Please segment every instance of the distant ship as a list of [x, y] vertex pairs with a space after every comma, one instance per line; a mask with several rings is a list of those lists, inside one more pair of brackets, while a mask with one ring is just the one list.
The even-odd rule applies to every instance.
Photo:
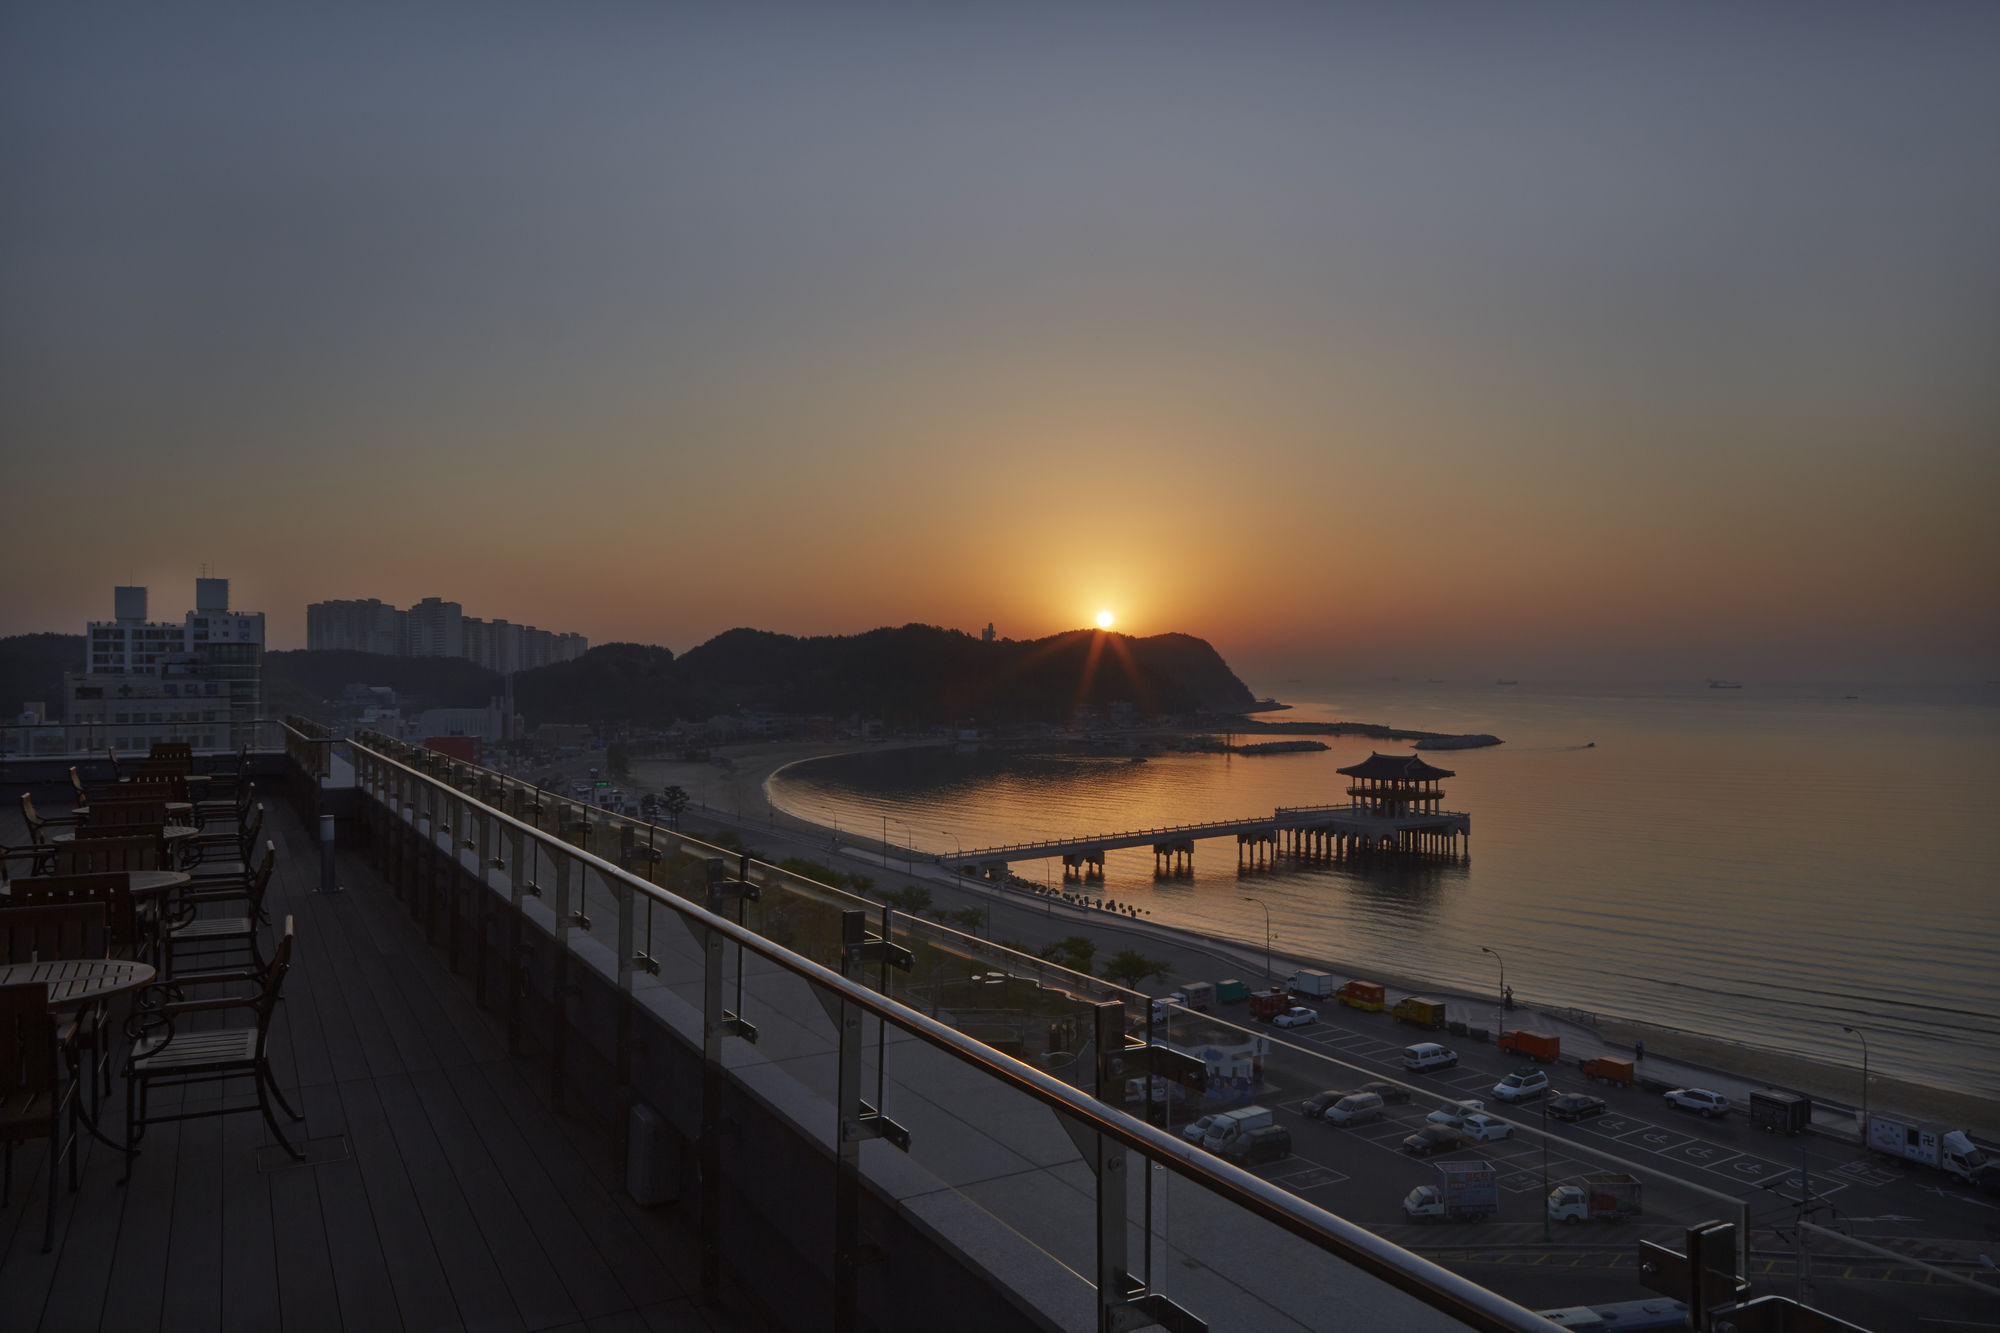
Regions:
[[1518, 680], [1512, 680], [1500, 678], [1496, 680], [1496, 684], [1502, 686], [1510, 686], [1519, 684]]
[[1710, 679], [1707, 683], [1710, 689], [1742, 689], [1743, 687], [1740, 683], [1718, 679]]

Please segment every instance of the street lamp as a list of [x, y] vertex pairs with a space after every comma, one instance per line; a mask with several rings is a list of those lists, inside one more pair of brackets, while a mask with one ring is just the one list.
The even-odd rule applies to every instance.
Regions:
[[1266, 969], [1267, 981], [1273, 981], [1271, 946], [1271, 920], [1268, 905], [1259, 898], [1248, 896], [1242, 896], [1243, 901], [1255, 903], [1263, 908], [1266, 922]]
[[1498, 951], [1486, 946], [1481, 946], [1481, 952], [1494, 956], [1499, 966], [1500, 992], [1499, 991], [1500, 1007], [1496, 1015], [1495, 1038], [1504, 1028], [1504, 1012], [1506, 988], [1504, 978], [1504, 961]]
[[1862, 1120], [1861, 1132], [1863, 1145], [1868, 1145], [1870, 1125], [1868, 1093], [1869, 1073], [1869, 1052], [1865, 1033], [1853, 1026], [1842, 1025], [1842, 1031], [1857, 1036], [1861, 1043], [1863, 1051]]

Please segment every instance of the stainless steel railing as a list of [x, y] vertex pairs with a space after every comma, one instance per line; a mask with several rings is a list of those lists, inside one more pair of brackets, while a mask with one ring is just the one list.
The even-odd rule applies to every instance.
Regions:
[[[1065, 1120], [1094, 1181], [1095, 1262], [1063, 1262], [1094, 1282], [1100, 1327], [1138, 1326], [1166, 1295], [1152, 1277], [1152, 1248], [1165, 1229], [1154, 1208], [1152, 1182], [1156, 1169], [1196, 1189], [1204, 1207], [1285, 1232], [1322, 1257], [1475, 1329], [1539, 1331], [1547, 1322], [1510, 1301], [1100, 1100], [1052, 1074], [1001, 1052], [837, 969], [842, 958], [878, 961], [896, 945], [892, 913], [840, 891], [737, 856], [726, 868], [732, 879], [798, 895], [805, 916], [823, 924], [839, 913], [879, 910], [882, 931], [859, 948], [848, 938], [830, 966], [656, 881], [665, 867], [672, 884], [699, 886], [718, 848], [653, 829], [639, 859], [602, 841], [621, 822], [483, 769], [370, 735], [328, 744], [287, 728], [294, 756], [343, 750], [362, 793], [524, 916], [537, 898], [536, 919], [565, 951], [576, 952], [583, 938], [614, 941], [593, 964], [631, 1003], [679, 984], [700, 992], [704, 1062], [713, 1076], [723, 1074], [723, 1045], [748, 1025], [741, 996], [754, 957], [767, 999], [785, 977], [818, 995], [835, 1029], [834, 1144], [844, 1187], [836, 1230], [860, 1187], [860, 1144], [870, 1137], [897, 1137], [883, 1088], [889, 1031], [977, 1076], [993, 1098], [1025, 1098]], [[1150, 1051], [1126, 1049], [1127, 1010], [1145, 998], [1072, 973], [1052, 978], [1089, 1018], [1097, 1087], [1117, 1083], [1151, 1059]], [[663, 912], [698, 942], [695, 970], [663, 981], [652, 916]], [[1133, 1153], [1146, 1164], [1140, 1255], [1129, 1254], [1128, 1213]], [[865, 1021], [877, 1025], [875, 1098], [861, 1098]], [[1273, 1279], [1251, 1245], [1242, 1256], [1245, 1289]], [[1353, 1287], [1354, 1278], [1324, 1264], [1294, 1281]], [[736, 951], [737, 1009], [727, 1007], [725, 955]], [[644, 860], [645, 877], [590, 848], [592, 837], [627, 861]], [[1058, 1211], [1074, 1203], [1052, 1184], [1047, 1210]], [[815, 1018], [810, 1004], [793, 1015], [802, 1030]], [[702, 1124], [704, 1145], [719, 1139], [720, 1125]], [[836, 1273], [836, 1286], [852, 1297], [853, 1277]], [[720, 1218], [703, 1216], [703, 1232], [718, 1234]], [[640, 913], [650, 921], [640, 948]], [[610, 916], [592, 919], [593, 901]]]

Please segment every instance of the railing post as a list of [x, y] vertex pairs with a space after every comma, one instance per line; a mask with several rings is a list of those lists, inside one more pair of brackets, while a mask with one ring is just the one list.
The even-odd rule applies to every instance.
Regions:
[[617, 1158], [622, 1165], [626, 1162], [632, 1097], [633, 1015], [632, 988], [637, 957], [634, 888], [622, 879], [614, 879], [611, 885], [617, 912], [617, 1010], [615, 1015], [614, 1106], [614, 1136]]
[[[1128, 1310], [1127, 1207], [1128, 1203], [1127, 1150], [1102, 1133], [1094, 1135], [1095, 1153], [1097, 1248], [1096, 1275], [1099, 1333], [1119, 1333]], [[1120, 1105], [1122, 1092], [1125, 1008], [1114, 1001], [1095, 1004], [1093, 1017], [1096, 1054], [1096, 1097], [1108, 1105]]]
[[721, 1291], [722, 1167], [721, 1142], [724, 1072], [722, 1052], [726, 1021], [723, 998], [725, 955], [723, 935], [705, 926], [701, 932], [703, 952], [703, 1079], [698, 1154], [700, 1184], [699, 1229], [701, 1238], [700, 1277], [702, 1292], [712, 1300]]
[[865, 1045], [861, 1009], [843, 996], [838, 1003], [837, 1145], [834, 1255], [835, 1277], [834, 1327], [837, 1333], [851, 1333], [859, 1327], [858, 1278], [861, 1244], [859, 1222], [860, 1183], [859, 1160], [862, 1137], [861, 1059]]
[[495, 860], [495, 823], [487, 811], [482, 810], [477, 818], [478, 833], [476, 854], [479, 868], [477, 880], [479, 890], [474, 913], [474, 981], [476, 1006], [486, 1009], [486, 990], [489, 910], [492, 888], [490, 876]]
[[566, 1038], [565, 998], [568, 985], [570, 954], [568, 942], [571, 914], [571, 857], [565, 852], [557, 862], [556, 913], [551, 1000], [551, 1023], [550, 1100], [552, 1108], [560, 1111], [563, 1103]]
[[[521, 1052], [522, 1001], [526, 984], [524, 961], [524, 900], [534, 876], [539, 873], [539, 845], [529, 843], [525, 832], [515, 828], [512, 835], [513, 852], [509, 875], [511, 909], [508, 926], [507, 961], [507, 1021], [509, 1054], [518, 1057]], [[535, 848], [531, 864], [529, 860], [531, 846]]]

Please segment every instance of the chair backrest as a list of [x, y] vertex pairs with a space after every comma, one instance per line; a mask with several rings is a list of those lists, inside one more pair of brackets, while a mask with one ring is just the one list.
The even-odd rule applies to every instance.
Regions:
[[120, 800], [153, 799], [163, 801], [189, 801], [188, 786], [185, 776], [164, 774], [135, 777], [119, 785], [105, 794], [109, 799]]
[[108, 955], [128, 956], [135, 950], [139, 940], [135, 900], [131, 894], [127, 873], [116, 872], [27, 877], [14, 880], [10, 887], [12, 899], [20, 907], [66, 906], [90, 903], [102, 903], [109, 932], [107, 944]]
[[243, 861], [248, 861], [251, 852], [261, 832], [264, 816], [264, 805], [260, 802], [255, 807], [248, 819], [241, 823], [238, 839]]
[[280, 998], [283, 985], [290, 968], [295, 938], [294, 918], [287, 914], [282, 935], [265, 970], [262, 989], [257, 1001], [258, 1027], [257, 1053], [260, 1059], [266, 1056], [270, 1021]]
[[121, 777], [120, 766], [115, 747], [107, 745], [107, 755], [112, 774], [112, 780], [116, 783]]
[[192, 771], [192, 760], [150, 758], [134, 760], [130, 766], [134, 778], [184, 777]]
[[53, 1014], [49, 1008], [45, 983], [0, 986], [0, 1103], [5, 1103], [20, 1093], [30, 1097], [55, 1091], [57, 1038]]
[[116, 829], [95, 831], [83, 827], [74, 842], [53, 845], [51, 855], [56, 872], [65, 875], [166, 869], [164, 845], [156, 833], [149, 835], [141, 831]]
[[166, 823], [166, 802], [162, 799], [106, 800], [92, 803], [85, 828], [133, 828], [141, 826], [150, 826], [156, 829]]
[[191, 766], [193, 761], [193, 753], [192, 744], [188, 742], [155, 742], [150, 745], [149, 759], [171, 761]]
[[20, 796], [20, 804], [23, 818], [29, 830], [32, 843], [40, 844], [46, 841], [45, 822], [39, 815], [30, 793], [23, 791]]
[[88, 804], [90, 798], [88, 791], [81, 778], [77, 767], [73, 765], [69, 768], [70, 781], [78, 804]]
[[275, 863], [275, 841], [267, 841], [263, 855], [251, 870], [246, 882], [246, 889], [251, 913], [254, 917], [260, 912], [263, 899], [268, 889]]
[[[108, 956], [107, 905], [103, 901], [37, 906], [22, 906], [0, 909], [0, 963], [22, 963], [45, 960], [103, 958]], [[16, 882], [35, 883], [33, 876]]]

